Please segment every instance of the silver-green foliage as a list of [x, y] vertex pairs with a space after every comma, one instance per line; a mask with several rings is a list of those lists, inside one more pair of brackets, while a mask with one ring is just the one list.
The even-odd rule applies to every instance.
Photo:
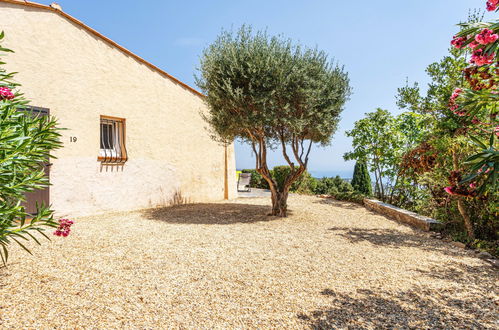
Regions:
[[270, 37], [264, 32], [252, 33], [251, 28], [243, 26], [236, 34], [225, 31], [205, 50], [201, 59], [200, 75], [197, 79], [197, 84], [207, 96], [206, 100], [210, 107], [210, 113], [207, 119], [217, 136], [225, 140], [240, 138], [252, 141], [252, 135], [264, 134], [267, 139], [279, 142], [281, 138], [290, 143], [293, 135], [310, 138], [314, 142], [328, 144], [337, 127], [339, 116], [350, 93], [349, 80], [343, 69], [329, 61], [325, 52], [293, 44], [291, 40], [280, 37]]
[[[237, 138], [250, 144], [256, 156], [256, 169], [269, 184], [272, 194], [273, 210], [271, 214], [285, 216], [287, 194], [291, 186], [306, 170], [312, 143], [329, 144], [333, 135], [337, 128], [341, 111], [350, 94], [349, 80], [346, 72], [340, 67], [329, 60], [325, 52], [304, 47], [280, 36], [269, 37], [266, 32], [252, 32], [251, 28], [244, 26], [236, 33], [223, 32], [204, 52], [201, 58], [200, 75], [197, 79], [197, 84], [206, 95], [206, 101], [209, 106], [209, 113], [203, 116], [211, 128], [214, 138], [227, 143]], [[284, 158], [291, 169], [282, 182], [277, 182], [272, 176], [267, 164], [267, 150], [278, 146], [281, 150]]]

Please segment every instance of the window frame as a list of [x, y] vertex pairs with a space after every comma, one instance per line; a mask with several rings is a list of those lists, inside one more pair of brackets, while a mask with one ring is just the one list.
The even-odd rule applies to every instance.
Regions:
[[[99, 130], [99, 152], [97, 160], [105, 164], [121, 164], [125, 163], [128, 159], [128, 155], [126, 147], [126, 119], [124, 118], [104, 115], [100, 115]], [[104, 149], [100, 147], [102, 143], [102, 129], [103, 121], [109, 121], [115, 131], [113, 134], [113, 147], [110, 149]]]

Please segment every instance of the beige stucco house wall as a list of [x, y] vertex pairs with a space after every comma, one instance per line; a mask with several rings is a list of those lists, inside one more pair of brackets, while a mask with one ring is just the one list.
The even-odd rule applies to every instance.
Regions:
[[[5, 58], [8, 70], [19, 72], [14, 79], [23, 85], [21, 90], [34, 106], [49, 108], [52, 115], [57, 117], [61, 126], [68, 129], [62, 132], [64, 147], [56, 152], [50, 172], [50, 201], [59, 215], [82, 215], [121, 210], [129, 210], [167, 205], [176, 191], [193, 202], [207, 202], [236, 197], [234, 145], [227, 147], [227, 161], [224, 148], [211, 140], [199, 113], [207, 109], [200, 94], [94, 31], [64, 13], [49, 7], [29, 3], [0, 0], [0, 29], [6, 33], [3, 46], [16, 51]], [[100, 144], [100, 115], [126, 118], [126, 146], [128, 159], [123, 166], [104, 165], [98, 159]]]

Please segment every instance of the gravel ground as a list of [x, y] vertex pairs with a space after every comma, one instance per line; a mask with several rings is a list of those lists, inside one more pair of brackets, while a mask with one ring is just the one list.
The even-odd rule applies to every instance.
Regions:
[[269, 209], [267, 198], [241, 199], [228, 203], [185, 205], [164, 209], [112, 214], [76, 219], [72, 236], [33, 246], [33, 257], [16, 248], [12, 249], [9, 266], [0, 270], [0, 328], [337, 328], [493, 328], [498, 329], [498, 272], [487, 263], [474, 257], [472, 252], [463, 250], [375, 214], [357, 205], [305, 196], [290, 196], [291, 215], [284, 219], [265, 216]]

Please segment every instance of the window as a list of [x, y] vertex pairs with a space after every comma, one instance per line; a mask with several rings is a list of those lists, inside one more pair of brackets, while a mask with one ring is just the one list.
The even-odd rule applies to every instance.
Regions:
[[125, 144], [125, 119], [105, 116], [101, 116], [100, 121], [100, 151], [98, 159], [104, 163], [123, 163], [127, 161], [127, 154]]

